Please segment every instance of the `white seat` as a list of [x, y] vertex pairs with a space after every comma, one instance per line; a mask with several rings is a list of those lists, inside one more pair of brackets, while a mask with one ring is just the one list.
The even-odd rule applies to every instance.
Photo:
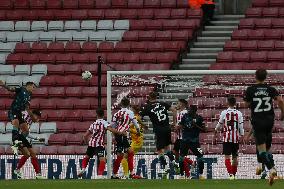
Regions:
[[6, 125], [6, 133], [11, 133], [13, 129], [13, 125], [10, 123], [12, 122], [8, 122]]
[[30, 75], [31, 71], [30, 65], [16, 65], [15, 70], [15, 75]]
[[113, 30], [113, 21], [111, 20], [100, 20], [99, 22], [98, 20], [97, 29], [100, 30]]
[[64, 32], [56, 32], [56, 41], [71, 41], [72, 39], [72, 32], [70, 31], [66, 31]]
[[41, 64], [36, 64], [38, 65], [34, 65], [33, 64], [31, 73], [34, 74], [38, 74], [47, 75], [47, 65]]
[[15, 76], [8, 76], [6, 79], [6, 85], [11, 86], [22, 86], [23, 77], [22, 75], [19, 75]]
[[0, 42], [6, 42], [6, 33], [4, 32], [0, 32]]
[[39, 41], [55, 41], [55, 32], [41, 32], [40, 35], [39, 39], [41, 40]]
[[0, 65], [0, 75], [14, 75], [14, 66], [12, 65]]
[[0, 31], [14, 31], [14, 22], [12, 21], [0, 21]]
[[40, 36], [40, 32], [24, 32], [23, 37], [23, 41], [26, 42], [35, 42], [39, 41]]
[[96, 21], [92, 20], [85, 20], [81, 22], [81, 30], [96, 30]]
[[0, 64], [5, 64], [6, 60], [7, 54], [2, 54], [1, 52], [0, 57]]
[[63, 21], [50, 21], [48, 25], [48, 29], [49, 31], [52, 30], [58, 30], [63, 31], [64, 25]]
[[12, 135], [10, 134], [0, 134], [0, 145], [10, 145], [11, 143]]
[[82, 31], [84, 32], [73, 32], [72, 35], [73, 41], [88, 41], [89, 40], [89, 36], [87, 31]]
[[7, 41], [8, 42], [22, 42], [22, 37], [23, 39], [22, 32], [8, 32], [6, 33]]
[[33, 136], [41, 138], [45, 138], [45, 142], [41, 142], [37, 140], [33, 140], [33, 144], [44, 145], [48, 145], [48, 139], [51, 134], [52, 133], [46, 133], [44, 134], [33, 134]]
[[40, 129], [40, 133], [55, 133], [57, 131], [56, 122], [44, 122], [42, 123], [41, 124]]
[[45, 21], [33, 21], [31, 27], [31, 31], [47, 31], [47, 22]]
[[15, 44], [11, 43], [0, 43], [0, 52], [12, 52], [15, 46]]
[[37, 86], [39, 86], [40, 81], [43, 75], [35, 74], [37, 75], [28, 76], [24, 77], [23, 80], [23, 85], [26, 85], [27, 82], [32, 82]]
[[92, 41], [105, 41], [106, 35], [107, 34], [103, 31], [100, 31], [96, 32], [89, 32], [89, 40]]
[[67, 21], [66, 20], [64, 29], [67, 30], [75, 30], [79, 31], [80, 29], [80, 21], [76, 20], [74, 21]]
[[109, 41], [121, 41], [122, 37], [124, 32], [122, 31], [107, 31], [106, 36], [106, 40]]
[[32, 123], [30, 126], [30, 133], [39, 133], [39, 123]]
[[6, 77], [7, 79], [8, 75], [0, 75], [0, 80], [4, 82], [5, 84], [6, 82]]
[[117, 30], [129, 30], [129, 20], [116, 20], [114, 24], [114, 29]]
[[4, 122], [0, 122], [0, 133], [6, 133], [6, 128], [5, 130], [6, 127]]
[[30, 26], [31, 28], [30, 21], [17, 21], [15, 24], [15, 31], [30, 31]]

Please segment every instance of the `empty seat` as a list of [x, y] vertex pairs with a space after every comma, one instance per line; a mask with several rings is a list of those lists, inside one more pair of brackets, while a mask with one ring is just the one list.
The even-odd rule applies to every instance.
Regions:
[[239, 51], [240, 49], [240, 41], [226, 41], [225, 45], [224, 46], [224, 50], [227, 51]]
[[33, 21], [31, 27], [31, 31], [47, 31], [47, 22], [45, 21]]
[[248, 36], [248, 31], [250, 30], [244, 29], [242, 30], [234, 30], [232, 34], [232, 39], [235, 40], [246, 40]]
[[26, 42], [35, 42], [39, 41], [40, 36], [40, 32], [24, 32], [23, 35], [23, 41]]
[[249, 52], [233, 52], [233, 61], [236, 62], [249, 62], [250, 56]]
[[17, 21], [15, 24], [15, 31], [30, 31], [30, 28], [31, 26], [29, 21]]
[[39, 0], [30, 0], [30, 8], [33, 9], [45, 9], [46, 4], [45, 1]]
[[108, 31], [106, 34], [106, 40], [109, 41], [121, 41], [122, 37], [124, 32], [120, 31]]
[[88, 19], [88, 14], [87, 10], [81, 9], [79, 10], [72, 10], [71, 15], [72, 19], [75, 20], [83, 20]]
[[33, 43], [31, 49], [32, 52], [36, 52], [45, 53], [47, 52], [47, 43], [43, 43], [37, 42], [38, 43]]
[[167, 9], [169, 8], [165, 9], [159, 9], [154, 12], [154, 15], [155, 19], [166, 19], [170, 18], [171, 14], [171, 9]]
[[41, 122], [40, 129], [40, 133], [56, 133], [57, 129], [56, 127], [56, 123], [54, 122], [43, 122], [42, 124]]
[[138, 18], [141, 19], [153, 19], [154, 15], [154, 10], [152, 9], [140, 9], [140, 11], [136, 14], [138, 14]]
[[262, 13], [263, 17], [278, 17], [278, 12], [279, 14], [278, 9], [279, 8], [270, 7], [266, 7], [262, 9]]
[[0, 34], [0, 41], [2, 42], [6, 42], [6, 33], [2, 32]]
[[53, 12], [55, 20], [71, 20], [72, 18], [72, 14], [70, 13], [73, 13], [69, 10], [64, 9], [62, 10], [58, 10], [58, 11], [56, 10]]
[[14, 50], [15, 45], [11, 43], [0, 43], [0, 51], [3, 52], [12, 52], [13, 48]]
[[13, 65], [0, 65], [0, 74], [3, 75], [14, 75], [14, 69]]
[[84, 155], [86, 153], [87, 147], [85, 146], [76, 146], [75, 150], [75, 154], [80, 155]]
[[160, 0], [144, 0], [144, 8], [160, 8], [161, 4], [160, 5]]
[[55, 41], [55, 32], [41, 32], [39, 37], [40, 41]]
[[92, 0], [80, 0], [79, 3], [79, 9], [90, 9], [94, 8], [95, 2]]
[[241, 41], [240, 46], [243, 51], [248, 50], [256, 50], [257, 48], [257, 41], [253, 40], [249, 41]]
[[274, 41], [272, 40], [268, 40], [264, 41], [258, 41], [257, 44], [259, 50], [270, 50], [274, 49]]
[[72, 21], [66, 21], [65, 24], [64, 29], [67, 30], [78, 30], [79, 32], [80, 28], [80, 21], [76, 20]]
[[31, 69], [29, 65], [16, 65], [15, 70], [15, 74], [18, 75], [30, 75], [31, 71]]
[[11, 143], [11, 136], [12, 138], [11, 134], [0, 134], [0, 145], [10, 145]]
[[71, 41], [72, 39], [72, 32], [70, 31], [67, 31], [63, 32], [56, 32], [56, 37], [55, 35], [56, 41]]
[[22, 82], [24, 86], [25, 85], [28, 83], [26, 82], [32, 82], [37, 86], [39, 86], [39, 83], [41, 79], [42, 75], [31, 75], [33, 76], [28, 76], [24, 77]]
[[171, 9], [171, 18], [174, 19], [181, 19], [186, 18], [187, 14], [187, 9]]
[[97, 43], [95, 42], [84, 42], [82, 46], [82, 51], [85, 52], [97, 52]]
[[267, 18], [263, 18], [261, 19], [255, 19], [254, 21], [256, 30], [258, 28], [271, 28], [271, 23], [272, 25], [271, 19]]
[[76, 31], [72, 32], [72, 35], [73, 41], [88, 41], [89, 39], [89, 33], [87, 31], [79, 32], [74, 32]]
[[66, 96], [71, 97], [80, 97], [82, 94], [82, 87], [67, 87], [66, 90]]
[[32, 72], [30, 73], [35, 74], [39, 74], [46, 75], [47, 73], [47, 65], [43, 65], [37, 64], [38, 65], [33, 65], [32, 68]]
[[66, 143], [66, 135], [68, 134], [62, 133], [60, 134], [54, 134], [50, 135], [49, 139], [48, 140], [49, 145], [59, 145], [64, 146]]
[[100, 20], [99, 22], [98, 20], [97, 29], [100, 30], [113, 30], [113, 21], [111, 20]]
[[105, 19], [111, 19], [115, 20], [120, 18], [120, 13], [121, 13], [120, 9], [106, 9], [104, 15]]
[[81, 47], [79, 42], [70, 42], [70, 41], [66, 43], [65, 47], [65, 51], [68, 52], [80, 52], [81, 51]]
[[89, 10], [88, 11], [88, 19], [97, 20], [105, 19], [104, 18], [104, 9], [91, 9]]
[[138, 41], [138, 31], [127, 31], [123, 33], [123, 38], [121, 38], [125, 41]]
[[265, 51], [257, 51], [255, 52], [251, 52], [250, 55], [250, 61], [253, 62], [266, 62], [267, 56], [267, 52]]
[[96, 111], [94, 110], [84, 110], [84, 114], [83, 112], [82, 117], [83, 121], [92, 121], [96, 119]]
[[7, 42], [22, 42], [22, 40], [23, 36], [21, 35], [23, 35], [22, 32], [9, 32], [6, 34], [6, 38]]
[[[75, 146], [58, 146], [58, 150], [57, 148], [58, 152], [58, 155], [71, 155], [75, 154]], [[68, 143], [67, 145], [69, 145]]]
[[48, 155], [57, 155], [58, 153], [58, 147], [56, 146], [42, 146], [41, 150], [41, 154]]
[[7, 54], [0, 54], [0, 64], [5, 64], [6, 60]]
[[65, 91], [64, 87], [58, 87], [54, 88], [49, 88], [48, 93], [51, 97], [64, 97], [65, 93]]
[[0, 9], [8, 9], [8, 10], [13, 8], [13, 1], [7, 0], [2, 0], [0, 3]]
[[76, 0], [64, 0], [63, 3], [63, 9], [77, 9], [78, 7], [78, 1]]
[[137, 19], [137, 10], [135, 9], [123, 9], [125, 10], [121, 11], [121, 17], [120, 15], [121, 19]]
[[103, 1], [96, 1], [96, 3], [95, 7], [99, 9], [106, 9], [111, 7], [111, 0], [107, 0]]
[[254, 7], [250, 8], [249, 7], [246, 11], [246, 17], [250, 17], [255, 18], [262, 17], [262, 8]]
[[38, 12], [37, 10], [37, 14], [40, 20], [53, 20], [54, 18], [53, 10], [39, 10]]
[[17, 9], [28, 9], [29, 7], [29, 1], [27, 0], [15, 0], [14, 3], [14, 8]]
[[23, 76], [8, 76], [6, 79], [6, 85], [11, 86], [22, 86], [22, 82]]
[[79, 133], [75, 134], [69, 134], [66, 138], [66, 145], [82, 145], [83, 141], [83, 138], [81, 134]]
[[49, 32], [51, 30], [58, 30], [63, 31], [64, 27], [64, 25], [63, 21], [50, 21], [48, 24], [48, 28]]
[[102, 31], [98, 31], [100, 32], [89, 32], [89, 40], [92, 41], [104, 41], [106, 37], [106, 33]]
[[114, 29], [117, 30], [129, 30], [129, 21], [127, 20], [116, 20], [114, 23]]
[[220, 63], [225, 62], [226, 63], [230, 63], [232, 60], [232, 52], [219, 52], [217, 58], [217, 62]]
[[255, 25], [255, 19], [251, 18], [246, 18], [248, 19], [241, 19], [239, 24], [239, 28], [242, 29], [254, 29]]
[[14, 22], [12, 21], [0, 21], [0, 31], [14, 31]]
[[81, 23], [81, 30], [96, 30], [96, 21], [94, 20], [83, 20]]
[[110, 42], [101, 42], [98, 47], [98, 52], [113, 52], [114, 50], [114, 43]]

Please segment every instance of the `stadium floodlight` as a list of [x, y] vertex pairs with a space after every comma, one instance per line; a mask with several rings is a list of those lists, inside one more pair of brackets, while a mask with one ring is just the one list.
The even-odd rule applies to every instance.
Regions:
[[[124, 86], [125, 88], [129, 87], [129, 91], [131, 91], [131, 87], [136, 86], [143, 86], [143, 82], [148, 84], [156, 84], [162, 88], [161, 86], [170, 86], [182, 89], [183, 88], [191, 88], [204, 87], [205, 89], [210, 85], [203, 85], [202, 83], [206, 82], [203, 78], [218, 77], [224, 77], [228, 78], [232, 77], [231, 80], [234, 80], [234, 78], [241, 79], [246, 77], [250, 77], [250, 81], [254, 81], [254, 76], [255, 70], [158, 70], [152, 71], [107, 71], [107, 120], [111, 123], [112, 111], [114, 107], [112, 102], [113, 92], [113, 86]], [[108, 178], [110, 178], [112, 173], [112, 156], [112, 137], [110, 132], [108, 130], [107, 135], [107, 168]], [[273, 75], [284, 74], [284, 70], [268, 70], [269, 77], [273, 79]], [[235, 85], [228, 86], [220, 84], [217, 85], [217, 87], [235, 87]], [[238, 86], [243, 88], [250, 84], [245, 82], [241, 85]], [[134, 82], [141, 83], [137, 85], [133, 84]], [[283, 83], [284, 76], [280, 81]], [[241, 75], [241, 77], [236, 77], [237, 75]], [[127, 95], [128, 93], [122, 95]]]

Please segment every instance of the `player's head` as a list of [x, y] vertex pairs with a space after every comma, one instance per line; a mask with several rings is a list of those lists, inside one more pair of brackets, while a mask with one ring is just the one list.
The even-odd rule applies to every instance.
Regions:
[[27, 92], [28, 90], [31, 94], [33, 91], [36, 87], [35, 83], [31, 82], [27, 82], [26, 85]]
[[264, 82], [267, 77], [267, 71], [264, 69], [258, 69], [255, 73], [256, 80], [260, 82]]
[[230, 107], [234, 107], [236, 104], [236, 98], [232, 96], [230, 96], [227, 98], [227, 102]]
[[39, 122], [39, 121], [41, 117], [41, 111], [37, 109], [36, 109], [32, 111], [34, 119], [32, 120], [35, 122]]
[[177, 109], [183, 109], [188, 107], [188, 102], [184, 99], [178, 99]]
[[151, 101], [156, 101], [158, 94], [155, 92], [151, 92], [148, 97], [148, 100]]
[[101, 108], [99, 108], [96, 110], [97, 118], [103, 118], [104, 116], [104, 110]]
[[134, 114], [138, 114], [140, 110], [140, 107], [137, 105], [132, 105], [131, 108], [134, 113]]
[[195, 105], [190, 105], [189, 110], [189, 112], [191, 115], [195, 115], [197, 112], [197, 106]]
[[122, 98], [122, 99], [120, 104], [122, 108], [126, 108], [130, 106], [130, 100], [126, 97]]

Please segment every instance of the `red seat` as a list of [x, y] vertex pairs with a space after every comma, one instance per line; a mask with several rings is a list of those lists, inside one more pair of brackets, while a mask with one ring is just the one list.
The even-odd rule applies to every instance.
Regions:
[[106, 20], [107, 19], [111, 19], [116, 20], [114, 19], [119, 19], [120, 17], [121, 12], [120, 9], [106, 9], [105, 12], [105, 16], [104, 14]]
[[83, 70], [81, 71], [86, 71], [87, 70], [91, 72], [92, 74], [96, 75], [97, 71], [97, 65], [95, 64], [91, 64], [89, 65], [82, 65], [81, 69]]
[[30, 53], [30, 43], [17, 43], [15, 47], [15, 48], [14, 52], [17, 53]]
[[242, 30], [234, 30], [232, 34], [232, 39], [235, 40], [246, 40], [248, 37], [248, 31], [249, 31], [251, 30], [244, 29]]
[[[38, 54], [39, 58], [39, 62], [42, 64], [55, 64], [56, 60], [55, 62], [55, 54]], [[49, 69], [48, 71], [50, 71]]]
[[246, 19], [241, 19], [239, 25], [239, 29], [254, 29], [255, 25], [254, 21], [256, 20], [252, 18], [248, 18]]
[[95, 6], [95, 2], [92, 0], [80, 0], [79, 3], [79, 9], [93, 9]]
[[56, 146], [42, 146], [41, 150], [41, 154], [48, 155], [57, 155], [58, 151], [57, 149], [59, 148]]
[[118, 52], [130, 52], [131, 48], [131, 43], [129, 42], [117, 42], [115, 46], [115, 51]]
[[71, 16], [73, 20], [86, 20], [88, 18], [88, 14], [87, 10], [72, 10]]
[[65, 119], [63, 110], [46, 110], [44, 111], [47, 115], [47, 120], [50, 121], [64, 121]]
[[113, 52], [114, 50], [114, 43], [110, 42], [101, 42], [98, 47], [98, 52]]
[[255, 52], [251, 52], [250, 55], [250, 61], [253, 62], [266, 62], [267, 56], [267, 52], [265, 51], [257, 51]]
[[39, 62], [39, 58], [38, 54], [24, 54], [23, 57], [23, 63], [26, 64], [37, 64]]
[[251, 50], [257, 50], [257, 41], [253, 40], [251, 41], [242, 41], [240, 42], [240, 46], [242, 50], [242, 51]]
[[154, 10], [152, 9], [146, 8], [148, 9], [140, 9], [137, 14], [138, 14], [138, 18], [141, 19], [153, 19], [154, 15]]
[[123, 38], [122, 36], [123, 41], [138, 41], [138, 31], [126, 31], [125, 33], [124, 31]]
[[56, 109], [56, 100], [54, 99], [41, 99], [43, 100], [39, 101], [39, 105], [41, 109]]
[[178, 0], [177, 3], [177, 7], [180, 8], [188, 8], [189, 7], [188, 0]]
[[174, 30], [179, 28], [179, 24], [177, 19], [171, 19], [173, 20], [167, 19], [163, 19], [162, 21], [161, 19], [163, 30]]
[[78, 155], [85, 155], [87, 148], [87, 146], [76, 146], [75, 150], [75, 154]]
[[96, 1], [96, 3], [95, 7], [99, 9], [106, 9], [111, 8], [111, 0], [107, 0], [103, 1]]
[[139, 37], [139, 41], [154, 41], [155, 39], [155, 31], [151, 30], [153, 31], [139, 31], [138, 33]]
[[155, 39], [158, 41], [171, 41], [172, 37], [172, 32], [169, 30], [165, 30], [167, 31], [156, 31], [155, 35]]
[[174, 19], [183, 19], [187, 17], [187, 9], [171, 9], [171, 18]]
[[233, 62], [249, 62], [250, 55], [249, 52], [233, 52]]
[[263, 7], [262, 12], [263, 17], [278, 17], [279, 10], [277, 9], [279, 8], [271, 7], [266, 7], [268, 8], [264, 8]]
[[186, 48], [187, 43], [184, 41], [169, 41], [167, 42], [162, 42], [164, 43], [163, 47], [164, 45], [164, 50], [166, 51], [170, 51], [179, 52], [181, 50]]
[[82, 96], [87, 97], [98, 97], [98, 92], [97, 88], [93, 87], [83, 87], [82, 90]]
[[87, 53], [79, 54], [81, 53], [76, 53], [72, 54], [72, 59], [74, 64], [88, 64], [90, 60], [89, 54]]
[[14, 0], [14, 9], [28, 9], [29, 7], [29, 0]]
[[62, 9], [64, 10], [54, 10], [54, 18], [57, 20], [68, 20], [72, 19], [71, 11], [67, 9]]
[[90, 82], [88, 81], [83, 80], [81, 76], [74, 75], [74, 76], [71, 77], [73, 78], [70, 77], [69, 79], [73, 79], [72, 80], [73, 86], [89, 86]]
[[9, 0], [4, 0], [0, 1], [0, 9], [7, 9], [8, 10], [13, 8], [13, 1]]
[[164, 43], [162, 42], [148, 42], [147, 44], [147, 48], [149, 52], [162, 52], [164, 49]]
[[167, 8], [169, 9], [157, 9], [154, 13], [154, 18], [157, 19], [169, 19], [171, 14], [171, 9]]
[[22, 64], [23, 60], [23, 56], [26, 56], [26, 54], [22, 55], [24, 54], [9, 54], [7, 57], [6, 62], [9, 64]]
[[252, 6], [255, 7], [268, 7], [269, 4], [269, 0], [253, 0], [252, 2]]
[[65, 89], [66, 95], [68, 97], [81, 97], [83, 90], [82, 92], [82, 87], [66, 87], [66, 91]]
[[[80, 110], [64, 110], [64, 116], [66, 121], [81, 121], [82, 119], [82, 115], [88, 114], [88, 110], [84, 110], [83, 112]], [[95, 120], [94, 118], [93, 120]]]
[[217, 62], [220, 63], [231, 63], [232, 61], [232, 52], [219, 52], [217, 58]]
[[128, 0], [128, 8], [140, 8], [138, 9], [143, 8], [143, 0]]
[[64, 0], [63, 3], [63, 9], [77, 9], [78, 7], [78, 1], [76, 0]]
[[147, 52], [147, 45], [148, 47], [147, 43], [149, 42], [145, 42], [141, 41], [142, 42], [132, 42], [131, 45], [131, 51], [134, 52]]
[[248, 33], [248, 39], [253, 40], [260, 40], [264, 39], [264, 31], [263, 29], [259, 29], [257, 30], [249, 30]]
[[225, 45], [224, 46], [224, 51], [239, 51], [240, 49], [240, 41], [226, 41]]
[[177, 22], [179, 22], [179, 28], [182, 29], [195, 29], [196, 27], [196, 21], [193, 19], [181, 19]]
[[112, 0], [111, 5], [113, 8], [127, 8], [127, 0]]
[[191, 30], [181, 30], [177, 31], [173, 30], [172, 33], [172, 40], [176, 40], [177, 41], [181, 40], [186, 41], [190, 39], [192, 39], [193, 35], [193, 31]]
[[[4, 21], [7, 20], [6, 16], [6, 12], [8, 11], [2, 10], [4, 11], [0, 11], [0, 18], [1, 22], [3, 19]], [[0, 1], [0, 3], [1, 3], [1, 2]]]
[[269, 2], [270, 6], [280, 7], [284, 7], [284, 2], [281, 0], [270, 0]]
[[89, 10], [88, 11], [88, 19], [90, 19], [99, 20], [104, 19], [104, 15], [105, 13], [104, 9], [91, 9]]
[[[75, 153], [75, 146], [58, 146], [58, 150], [57, 148], [58, 152], [58, 155], [74, 155]], [[70, 136], [69, 134], [68, 137]], [[69, 145], [68, 143], [67, 145]], [[67, 139], [68, 141], [68, 138]]]
[[278, 62], [282, 62], [284, 57], [284, 55], [282, 51], [269, 51], [267, 55], [268, 62], [274, 62], [274, 61]]
[[[68, 134], [66, 138], [66, 145], [82, 145], [83, 143], [83, 138], [82, 134], [78, 133], [76, 134]], [[74, 152], [73, 153], [74, 155]]]
[[64, 43], [62, 42], [51, 42], [48, 46], [48, 52], [58, 52], [63, 53], [64, 51]]
[[72, 62], [72, 54], [56, 54], [55, 58], [56, 60], [56, 64], [71, 64]]
[[193, 18], [197, 19], [201, 19], [203, 15], [203, 13], [201, 9], [188, 9], [187, 13], [187, 17], [191, 19], [195, 19]]
[[79, 42], [69, 41], [68, 41], [65, 46], [65, 52], [69, 52], [67, 53], [72, 52], [78, 52], [78, 54], [81, 50], [81, 47]]
[[36, 42], [32, 44], [31, 49], [32, 53], [37, 52], [42, 53], [46, 53], [47, 51], [47, 43], [37, 42]]
[[[54, 97], [64, 97], [65, 95], [65, 91], [64, 87], [51, 87], [53, 88], [49, 88], [48, 91], [49, 96]], [[57, 82], [58, 83], [59, 83], [58, 79]]]
[[177, 58], [177, 54], [179, 53], [173, 52], [166, 52], [164, 53], [157, 53], [156, 58], [157, 58], [157, 62], [160, 64], [163, 63], [168, 64], [172, 64], [174, 60], [175, 61]]
[[90, 53], [88, 54], [91, 65], [93, 63], [98, 63], [98, 60], [100, 56], [104, 62], [106, 59], [106, 54], [104, 53]]
[[140, 59], [141, 63], [148, 63], [152, 64], [151, 63], [155, 64], [157, 61], [157, 57], [155, 53], [141, 53], [140, 55]]
[[161, 7], [164, 8], [176, 8], [176, 1], [168, 0], [162, 0], [161, 3]]
[[280, 40], [282, 35], [281, 30], [279, 29], [266, 29], [268, 30], [264, 30], [264, 39], [269, 39], [267, 40], [275, 39]]
[[257, 18], [262, 17], [262, 8], [249, 8], [245, 11], [247, 12], [245, 13], [247, 18]]
[[84, 114], [82, 115], [83, 119], [83, 121], [92, 121], [96, 119], [96, 111], [94, 110], [84, 110]]
[[284, 17], [284, 7], [280, 7], [279, 10], [279, 17]]
[[140, 20], [130, 20], [130, 29], [133, 30], [145, 30], [146, 28], [146, 24], [145, 22], [149, 21], [149, 22], [152, 20], [148, 20], [140, 19], [142, 20], [138, 19]]
[[162, 28], [162, 22], [159, 20], [150, 20], [148, 19], [144, 21], [146, 28], [146, 30], [161, 30]]
[[109, 63], [112, 64], [110, 63], [118, 64], [122, 63], [123, 59], [123, 54], [121, 53], [111, 53], [110, 55], [109, 53], [106, 59], [107, 63]]
[[81, 64], [74, 64], [70, 65], [66, 65], [65, 68], [65, 69], [64, 71], [66, 75], [75, 74], [73, 75], [77, 74], [75, 75], [81, 75], [82, 71], [81, 68]]
[[74, 129], [76, 133], [81, 132], [86, 132], [89, 128], [92, 123], [93, 122], [88, 121], [90, 122], [74, 122]]
[[128, 53], [126, 57], [124, 57], [124, 63], [132, 64], [136, 64], [140, 62], [140, 53]]
[[54, 86], [56, 83], [55, 77], [51, 76], [44, 76], [40, 81], [40, 86]]
[[275, 47], [275, 51], [276, 50], [280, 51], [278, 50], [284, 50], [284, 41], [275, 41], [275, 45], [274, 43]]
[[49, 139], [48, 140], [49, 145], [57, 145], [64, 146], [66, 143], [66, 139], [67, 133], [60, 133], [58, 134], [54, 134], [50, 135]]
[[38, 20], [38, 10], [27, 10], [23, 16], [23, 20]]
[[15, 21], [22, 20], [23, 16], [24, 14], [25, 16], [26, 11], [24, 10], [20, 10], [14, 11], [16, 10], [9, 10], [11, 11], [6, 11], [6, 20], [10, 20]]
[[85, 98], [83, 99], [78, 99], [75, 101], [74, 102], [74, 109], [89, 109], [91, 108], [90, 104], [91, 106], [91, 99], [89, 98]]
[[39, 105], [40, 100], [41, 100], [43, 99], [34, 98], [31, 100], [30, 107], [32, 109], [39, 109], [40, 105], [39, 107], [40, 103]]
[[272, 19], [272, 28], [277, 29], [279, 28], [282, 29], [284, 28], [284, 19], [282, 18], [276, 18], [278, 19], [274, 18], [276, 19]]
[[149, 70], [169, 70], [171, 66], [171, 64], [163, 63], [161, 64], [149, 64]]
[[60, 133], [73, 133], [74, 131], [74, 125], [78, 122], [57, 122], [56, 127], [57, 127], [57, 131]]
[[62, 8], [61, 1], [55, 0], [48, 0], [46, 3], [47, 9], [61, 9]]
[[160, 8], [161, 5], [160, 0], [144, 0], [144, 8]]
[[259, 50], [273, 50], [274, 48], [274, 41], [272, 40], [268, 40], [264, 41], [257, 41], [257, 45]]
[[54, 19], [54, 15], [52, 10], [40, 10], [36, 12], [38, 16], [39, 19], [42, 20], [53, 20]]
[[135, 9], [123, 9], [125, 10], [121, 11], [120, 15], [121, 19], [137, 19], [138, 15], [137, 16], [138, 12], [137, 14], [138, 11]]
[[39, 87], [41, 88], [36, 88], [33, 92], [33, 97], [37, 97], [44, 98], [48, 97], [48, 89], [45, 87]]
[[73, 109], [74, 107], [74, 103], [79, 99], [75, 98], [68, 98], [66, 99], [53, 99], [56, 104], [57, 109]]
[[262, 18], [260, 19], [256, 19], [254, 20], [255, 26], [256, 29], [261, 28], [271, 28], [272, 23], [270, 18]]
[[97, 43], [95, 42], [84, 42], [82, 46], [82, 51], [85, 52], [97, 52]]

